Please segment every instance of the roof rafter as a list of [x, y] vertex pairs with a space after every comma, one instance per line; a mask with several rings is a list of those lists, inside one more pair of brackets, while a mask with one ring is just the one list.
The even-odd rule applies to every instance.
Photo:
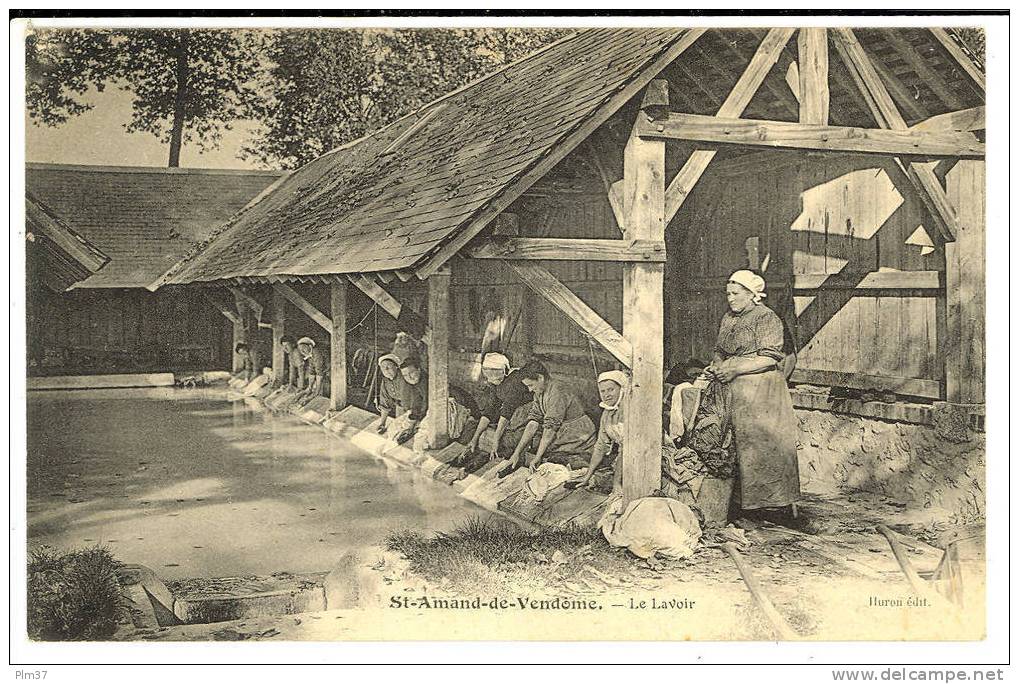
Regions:
[[[718, 111], [717, 116], [735, 117], [740, 116], [775, 63], [795, 30], [788, 28], [774, 28], [769, 31], [760, 44], [753, 58]], [[667, 187], [665, 220], [667, 225], [679, 210], [715, 155], [716, 151], [706, 150], [695, 150]]]
[[707, 29], [694, 28], [688, 30], [669, 47], [652, 60], [635, 79], [615, 93], [591, 116], [581, 125], [571, 132], [541, 160], [520, 175], [514, 184], [491, 201], [474, 219], [468, 227], [436, 250], [421, 267], [416, 269], [417, 276], [422, 279], [435, 272], [447, 261], [483, 230], [494, 217], [507, 207], [529, 187], [543, 176], [646, 85], [705, 33]]
[[[873, 114], [883, 127], [903, 130], [909, 128], [852, 30], [847, 28], [837, 28], [835, 32], [836, 44], [843, 61], [861, 85], [871, 104]], [[923, 202], [934, 219], [943, 240], [954, 241], [954, 236], [958, 231], [956, 212], [934, 172], [930, 166], [914, 162], [906, 164], [899, 159], [899, 163], [918, 192]]]

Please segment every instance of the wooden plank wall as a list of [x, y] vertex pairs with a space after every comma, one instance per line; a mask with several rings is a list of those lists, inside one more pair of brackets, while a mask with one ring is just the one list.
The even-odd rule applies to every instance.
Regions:
[[177, 289], [153, 293], [138, 289], [102, 289], [73, 291], [59, 294], [39, 289], [33, 298], [32, 323], [29, 334], [36, 338], [31, 346], [35, 351], [36, 363], [28, 372], [43, 374], [77, 374], [123, 372], [145, 372], [229, 368], [231, 361], [231, 327], [229, 321], [196, 292]]
[[[768, 285], [768, 303], [786, 322], [792, 336], [788, 343], [800, 349], [796, 380], [938, 398], [942, 391], [943, 366], [938, 357], [937, 309], [945, 264], [943, 250], [922, 247], [923, 233], [924, 211], [894, 163], [875, 157], [806, 155], [787, 153], [760, 153], [742, 161], [729, 160], [711, 167], [669, 229], [667, 287], [672, 292], [671, 341], [672, 363], [691, 356], [706, 360], [711, 357], [718, 322], [725, 311], [724, 284], [729, 272], [748, 266], [747, 239], [754, 239]], [[866, 273], [892, 273], [912, 272], [919, 277], [883, 280], [890, 287], [860, 289]]]
[[[467, 351], [480, 351], [486, 327], [495, 316], [503, 315], [514, 329], [510, 347], [515, 362], [533, 353], [564, 360], [584, 360], [589, 367], [592, 349], [583, 333], [564, 316], [543, 299], [521, 284], [513, 273], [492, 262], [466, 260], [454, 269], [452, 291], [452, 320], [451, 339], [454, 346]], [[518, 216], [521, 237], [564, 237], [618, 239], [620, 235], [605, 193], [594, 190], [587, 192], [567, 192], [538, 196], [524, 196], [509, 209]], [[618, 330], [622, 330], [622, 267], [618, 264], [607, 262], [573, 262], [549, 261], [541, 263]], [[616, 367], [614, 359], [595, 342], [592, 350], [601, 371]], [[514, 321], [518, 311], [522, 311], [521, 318]]]

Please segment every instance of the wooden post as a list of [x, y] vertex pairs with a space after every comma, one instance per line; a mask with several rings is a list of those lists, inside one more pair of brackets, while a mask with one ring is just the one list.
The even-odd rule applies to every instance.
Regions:
[[344, 408], [347, 404], [346, 328], [347, 308], [347, 283], [343, 281], [338, 281], [331, 284], [331, 304], [330, 313], [332, 324], [331, 332], [330, 409], [334, 411]]
[[431, 340], [428, 351], [428, 409], [427, 416], [429, 432], [432, 438], [429, 448], [440, 449], [449, 443], [448, 426], [448, 385], [449, 381], [448, 366], [449, 340], [449, 290], [451, 275], [447, 266], [427, 277], [428, 289], [428, 317], [431, 335]]
[[801, 28], [798, 35], [799, 83], [799, 121], [803, 123], [828, 125], [830, 96], [828, 82], [828, 55], [827, 32], [825, 28]]
[[[622, 482], [624, 503], [649, 495], [661, 486], [662, 400], [664, 365], [664, 316], [663, 295], [664, 265], [660, 263], [628, 263], [623, 266], [623, 334], [632, 346], [632, 384], [626, 412], [622, 453]], [[665, 141], [645, 140], [631, 134], [624, 152], [624, 203], [626, 236], [630, 239], [664, 240], [665, 220]], [[643, 107], [638, 117], [649, 116]]]
[[233, 333], [233, 340], [231, 348], [231, 356], [233, 360], [232, 364], [233, 374], [242, 371], [240, 359], [235, 350], [238, 343], [245, 341], [244, 326], [242, 319], [239, 315], [232, 323]]
[[[240, 331], [235, 324], [235, 349], [237, 341], [244, 341], [249, 347], [256, 375], [261, 372], [258, 350], [258, 313], [250, 303], [248, 295], [241, 296], [235, 291], [235, 301], [240, 319]], [[236, 339], [239, 331], [241, 339]]]
[[284, 350], [280, 341], [285, 334], [285, 314], [286, 300], [279, 292], [273, 291], [272, 335], [272, 365], [274, 386], [281, 387], [287, 382], [283, 376], [286, 363]]
[[946, 400], [955, 403], [985, 403], [985, 288], [984, 281], [985, 259], [985, 164], [978, 161], [959, 161], [948, 173], [946, 179], [947, 195], [958, 212], [958, 228], [955, 242], [944, 243], [946, 263], [945, 279], [946, 313], [945, 327], [938, 334], [946, 336], [943, 344]]

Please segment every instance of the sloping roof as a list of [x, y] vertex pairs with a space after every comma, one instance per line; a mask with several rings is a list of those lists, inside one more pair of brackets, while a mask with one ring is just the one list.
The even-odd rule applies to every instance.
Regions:
[[[270, 279], [395, 271], [402, 277], [427, 275], [574, 147], [654, 77], [667, 75], [678, 111], [715, 114], [749, 61], [768, 29], [710, 29], [684, 52], [695, 33], [684, 29], [586, 29], [484, 79], [455, 92], [369, 136], [309, 163], [226, 225], [207, 244], [169, 271], [162, 282], [182, 283], [237, 279]], [[983, 93], [949, 49], [929, 29], [864, 29], [857, 32], [909, 123], [951, 110], [983, 104]], [[787, 81], [788, 68], [796, 58], [796, 40], [792, 40], [745, 111], [746, 118], [797, 120], [798, 103]], [[873, 126], [873, 117], [834, 53], [831, 63], [832, 124]]]
[[638, 79], [668, 63], [669, 54], [688, 31], [683, 29], [592, 29], [575, 34], [435, 103], [342, 150], [325, 155], [295, 172], [265, 199], [244, 212], [195, 257], [168, 275], [168, 284], [245, 277], [373, 272], [412, 268], [470, 224], [500, 193], [522, 191], [519, 181], [550, 155], [563, 156], [569, 151], [555, 148], [580, 126], [604, 120], [628, 98], [612, 99], [642, 85]]
[[62, 222], [35, 198], [28, 194], [26, 198], [26, 235], [28, 253], [37, 259], [40, 275], [47, 286], [56, 291], [64, 291], [75, 283], [88, 277], [100, 270], [109, 262], [109, 257], [86, 239]]
[[280, 176], [280, 172], [262, 171], [128, 167], [110, 167], [29, 163], [26, 167], [26, 189], [33, 199], [45, 206], [49, 213], [107, 255], [110, 261], [104, 268], [75, 284], [72, 288], [147, 287], [198, 243], [207, 238], [215, 227], [226, 221]]

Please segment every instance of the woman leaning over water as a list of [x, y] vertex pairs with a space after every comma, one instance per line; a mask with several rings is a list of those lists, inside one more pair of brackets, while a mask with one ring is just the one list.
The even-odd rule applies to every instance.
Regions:
[[779, 368], [784, 356], [782, 347], [784, 338], [782, 320], [761, 301], [766, 296], [764, 278], [750, 271], [740, 270], [731, 275], [726, 286], [726, 294], [729, 307], [720, 324], [713, 362], [705, 372], [725, 385], [729, 394], [738, 469], [737, 497], [740, 509], [754, 517], [768, 517], [786, 520], [795, 514], [794, 505], [800, 497], [796, 442], [798, 425], [785, 378]]

